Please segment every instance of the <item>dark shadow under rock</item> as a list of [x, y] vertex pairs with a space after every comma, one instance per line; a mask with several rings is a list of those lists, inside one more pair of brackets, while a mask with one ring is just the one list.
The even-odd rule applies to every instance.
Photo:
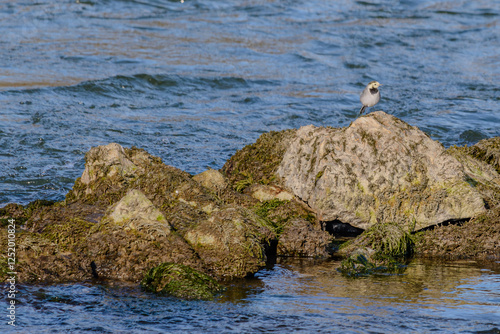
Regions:
[[322, 223], [324, 230], [330, 234], [337, 237], [355, 237], [361, 234], [365, 230], [349, 225], [351, 224], [343, 223], [337, 219], [332, 221], [327, 221]]

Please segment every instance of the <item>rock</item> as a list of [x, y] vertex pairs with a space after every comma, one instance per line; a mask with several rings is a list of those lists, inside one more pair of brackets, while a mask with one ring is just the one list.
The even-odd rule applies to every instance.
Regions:
[[485, 139], [472, 146], [468, 148], [469, 154], [480, 160], [484, 161], [494, 167], [499, 174], [500, 172], [500, 137], [495, 137], [493, 138]]
[[294, 199], [294, 195], [287, 191], [276, 186], [272, 185], [252, 184], [247, 191], [252, 197], [262, 202], [271, 200], [275, 199], [283, 201], [289, 201]]
[[[19, 256], [19, 281], [58, 282], [96, 278], [140, 281], [149, 269], [165, 262], [185, 265], [219, 279], [242, 277], [256, 272], [265, 262], [270, 240], [276, 238], [272, 226], [251, 211], [239, 205], [234, 201], [229, 204], [223, 198], [229, 198], [233, 189], [224, 189], [224, 196], [219, 197], [214, 191], [194, 180], [190, 174], [162, 163], [161, 159], [150, 155], [142, 149], [123, 148], [116, 143], [91, 149], [86, 155], [86, 165], [82, 177], [78, 178], [63, 202], [35, 205], [24, 210], [26, 226], [18, 241], [23, 251]], [[217, 171], [206, 173], [212, 175], [211, 180], [221, 179]], [[216, 187], [222, 183], [212, 182], [207, 185]]]
[[272, 199], [258, 203], [253, 209], [258, 215], [271, 224], [277, 236], [278, 241], [277, 244], [276, 255], [281, 256], [320, 257], [328, 257], [328, 250], [331, 240], [329, 233], [323, 230], [321, 224], [306, 206], [296, 200], [284, 201], [277, 199]]
[[352, 256], [362, 255], [372, 262], [380, 260], [384, 261], [388, 258], [402, 258], [411, 256], [415, 251], [415, 244], [413, 238], [408, 230], [404, 229], [401, 225], [396, 222], [389, 222], [385, 223], [379, 223], [374, 225], [356, 238], [345, 244], [340, 248], [339, 253], [343, 255]]
[[288, 147], [277, 170], [277, 175], [283, 178], [283, 185], [311, 206], [318, 214], [323, 221], [339, 220], [357, 227], [366, 229], [378, 222], [389, 222], [394, 221], [408, 225], [415, 221], [415, 228], [419, 229], [445, 221], [472, 217], [485, 211], [483, 199], [476, 189], [467, 182], [467, 177], [461, 164], [439, 144], [417, 128], [413, 127], [394, 117], [379, 111], [357, 119], [347, 128], [339, 129], [308, 126], [300, 128], [296, 133], [296, 137]]
[[[94, 278], [114, 279], [138, 282], [152, 269], [165, 262], [183, 265], [217, 279], [230, 279], [253, 274], [275, 255], [326, 257], [330, 236], [321, 228], [336, 223], [347, 223], [365, 229], [376, 224], [397, 224], [399, 231], [407, 232], [445, 221], [474, 217], [473, 221], [463, 225], [477, 230], [476, 234], [459, 233], [457, 238], [462, 245], [470, 235], [479, 240], [488, 232], [495, 236], [496, 230], [487, 230], [489, 220], [496, 221], [497, 216], [488, 215], [500, 207], [499, 177], [496, 168], [495, 140], [484, 142], [476, 148], [451, 148], [447, 150], [416, 128], [380, 111], [360, 118], [344, 129], [306, 127], [264, 134], [255, 143], [244, 148], [229, 159], [220, 172], [211, 170], [194, 176], [164, 163], [159, 159], [138, 148], [124, 148], [116, 143], [93, 148], [87, 153], [85, 170], [63, 202], [37, 201], [25, 207], [12, 204], [0, 209], [1, 222], [12, 215], [22, 227], [16, 234], [18, 262], [16, 267], [19, 282], [49, 282], [82, 281]], [[496, 256], [497, 246], [487, 239], [489, 256]], [[5, 278], [6, 262], [0, 260], [0, 277]], [[0, 240], [6, 240], [6, 229], [0, 229]], [[452, 246], [458, 250], [473, 254], [468, 248]], [[433, 240], [430, 236], [426, 241], [419, 244], [428, 246]], [[485, 203], [490, 210], [485, 213]]]
[[101, 146], [93, 148], [86, 154], [86, 162], [85, 169], [81, 177], [81, 182], [87, 184], [100, 178], [106, 177], [107, 178], [134, 178], [134, 173], [137, 169], [137, 166], [127, 158], [126, 154], [122, 146], [116, 143], [112, 143], [105, 146]]
[[222, 173], [216, 170], [210, 169], [203, 172], [194, 176], [192, 178], [203, 186], [215, 192], [215, 193], [219, 193], [227, 188], [229, 184], [227, 180]]
[[109, 219], [118, 225], [127, 227], [125, 229], [145, 230], [153, 239], [155, 235], [167, 236], [171, 230], [170, 226], [159, 209], [155, 207], [151, 201], [139, 190], [134, 189], [130, 189], [127, 193], [121, 200], [110, 208], [107, 216], [102, 219]]
[[257, 140], [256, 143], [248, 145], [234, 154], [224, 165], [221, 172], [229, 179], [230, 184], [235, 185], [240, 181], [250, 177], [253, 183], [269, 184], [276, 181], [276, 171], [282, 160], [284, 154], [295, 135], [296, 130], [292, 129], [288, 129], [280, 132], [270, 131], [272, 132], [262, 134]]
[[415, 250], [415, 244], [413, 236], [404, 228], [399, 224], [395, 222], [389, 222], [375, 224], [356, 238], [342, 245], [338, 252], [345, 257], [340, 266], [337, 270], [344, 275], [351, 277], [357, 277], [375, 274], [402, 273], [406, 267], [403, 262], [414, 254]]
[[282, 256], [315, 257], [324, 258], [328, 256], [327, 247], [331, 242], [331, 238], [326, 232], [322, 230], [320, 226], [315, 225], [304, 219], [297, 218], [292, 220], [284, 226], [283, 231], [280, 235], [277, 247], [277, 255]]
[[220, 285], [211, 277], [193, 269], [187, 266], [173, 263], [163, 263], [156, 267], [150, 269], [140, 284], [145, 290], [161, 294], [164, 294], [179, 298], [191, 300], [196, 299], [209, 300], [214, 298], [216, 294], [221, 292], [225, 289]]
[[447, 149], [447, 152], [457, 159], [461, 163], [468, 178], [468, 182], [473, 185], [475, 189], [479, 192], [485, 201], [488, 208], [492, 208], [500, 206], [500, 175], [494, 167], [494, 166], [478, 158], [475, 154], [471, 154], [471, 147], [458, 147], [454, 146]]
[[[215, 276], [223, 278], [244, 277], [253, 274], [266, 264], [266, 257], [265, 248], [270, 246], [271, 241], [276, 237], [268, 223], [249, 210], [241, 207], [229, 206], [213, 213], [208, 219], [201, 222], [195, 227], [187, 232], [184, 237], [203, 260], [208, 267], [213, 269]], [[262, 240], [266, 241], [263, 246]]]
[[7, 220], [12, 218], [16, 219], [21, 218], [24, 216], [24, 207], [21, 205], [13, 203], [8, 204], [2, 208], [0, 208], [0, 219], [7, 221], [4, 225], [8, 224]]
[[480, 261], [488, 260], [491, 261], [500, 261], [500, 206], [487, 211], [469, 221], [459, 225], [450, 224], [441, 226], [419, 233], [416, 243], [416, 248], [418, 256], [431, 257], [436, 257], [450, 259], [472, 259]]

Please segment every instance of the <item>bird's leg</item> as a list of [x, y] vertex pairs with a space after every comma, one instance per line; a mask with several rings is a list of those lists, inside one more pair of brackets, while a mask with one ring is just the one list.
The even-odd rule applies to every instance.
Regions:
[[361, 107], [359, 115], [362, 115], [365, 110], [367, 107], [368, 106], [362, 106], [362, 109]]

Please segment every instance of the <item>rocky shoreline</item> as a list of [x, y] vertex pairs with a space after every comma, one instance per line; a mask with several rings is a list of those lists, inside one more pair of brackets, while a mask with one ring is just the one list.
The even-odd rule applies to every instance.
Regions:
[[[474, 146], [445, 148], [418, 129], [394, 117], [378, 111], [358, 119], [345, 129], [310, 127], [263, 134], [254, 144], [246, 146], [229, 159], [220, 171], [210, 170], [194, 176], [170, 166], [139, 148], [124, 148], [115, 143], [92, 148], [86, 155], [85, 170], [63, 202], [36, 201], [26, 206], [11, 203], [0, 209], [1, 223], [6, 226], [8, 218], [15, 218], [21, 228], [16, 231], [18, 282], [59, 282], [107, 279], [142, 282], [144, 287], [157, 292], [168, 292], [172, 284], [167, 269], [174, 268], [177, 276], [195, 277], [202, 282], [209, 282], [214, 294], [221, 289], [216, 282], [249, 276], [279, 256], [301, 256], [327, 258], [335, 254], [365, 256], [372, 261], [371, 254], [387, 254], [391, 244], [383, 240], [395, 235], [411, 240], [412, 252], [401, 256], [432, 256], [496, 260], [500, 259], [500, 137], [483, 140]], [[338, 225], [365, 232], [338, 253]], [[7, 276], [7, 258], [2, 254], [0, 269], [3, 281]], [[182, 297], [207, 298], [211, 293], [189, 294], [169, 293]], [[0, 229], [0, 238], [5, 243], [7, 239], [7, 228]]]

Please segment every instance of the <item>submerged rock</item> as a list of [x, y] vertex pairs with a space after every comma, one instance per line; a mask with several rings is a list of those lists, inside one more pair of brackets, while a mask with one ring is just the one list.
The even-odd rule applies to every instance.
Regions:
[[297, 131], [296, 136], [284, 155], [276, 174], [283, 178], [283, 184], [297, 196], [309, 204], [320, 216], [322, 220], [337, 220], [365, 229], [379, 222], [395, 221], [406, 224], [416, 221], [416, 230], [448, 220], [470, 218], [485, 211], [483, 199], [476, 189], [468, 183], [462, 165], [439, 143], [431, 139], [419, 129], [383, 112], [373, 112], [367, 116], [359, 118], [345, 129], [319, 128], [312, 126], [303, 127]]
[[141, 282], [141, 285], [145, 290], [161, 294], [164, 294], [183, 299], [196, 299], [209, 300], [214, 298], [216, 294], [221, 292], [225, 289], [212, 278], [205, 274], [183, 265], [174, 263], [163, 263], [158, 266], [150, 269]]

